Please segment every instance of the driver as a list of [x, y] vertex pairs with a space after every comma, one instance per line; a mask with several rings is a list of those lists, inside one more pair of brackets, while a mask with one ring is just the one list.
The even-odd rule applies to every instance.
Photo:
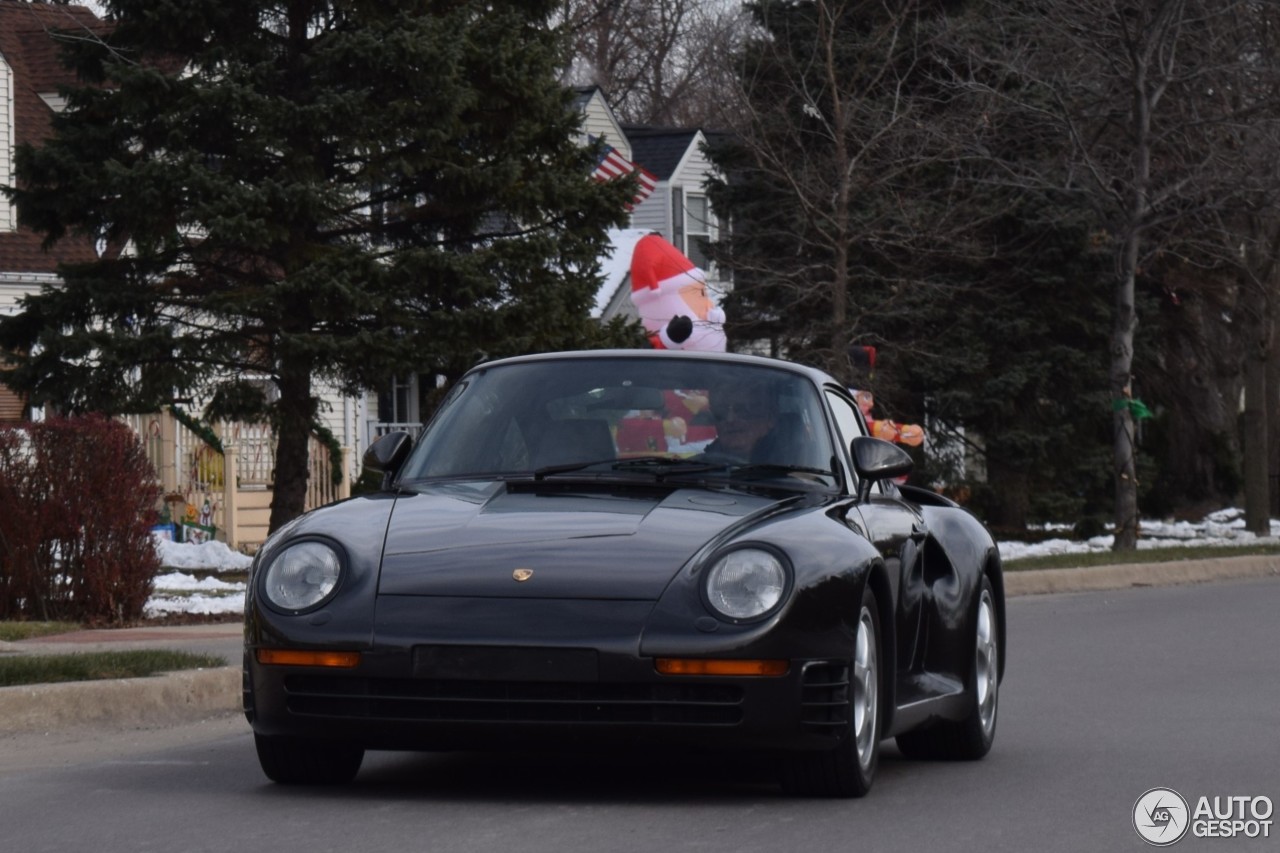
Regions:
[[712, 392], [710, 399], [710, 406], [718, 436], [706, 449], [706, 455], [728, 457], [749, 462], [761, 441], [773, 430], [777, 417], [775, 397], [764, 383], [745, 386], [728, 386]]

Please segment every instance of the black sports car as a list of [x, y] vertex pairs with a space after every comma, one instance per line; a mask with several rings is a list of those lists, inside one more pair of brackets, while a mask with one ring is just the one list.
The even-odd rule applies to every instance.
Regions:
[[776, 360], [739, 355], [612, 350], [530, 356], [479, 365], [455, 385], [416, 444], [404, 432], [383, 436], [368, 449], [364, 465], [383, 473], [383, 490], [316, 510], [275, 533], [254, 560], [246, 606], [245, 707], [265, 775], [280, 783], [334, 783], [353, 779], [366, 751], [627, 746], [746, 750], [777, 758], [786, 790], [814, 795], [861, 796], [873, 782], [882, 738], [893, 736], [907, 757], [981, 758], [993, 744], [1004, 655], [1005, 612], [1000, 557], [991, 536], [969, 512], [927, 490], [894, 483], [911, 470], [911, 457], [897, 446], [871, 437], [849, 391], [823, 372]]

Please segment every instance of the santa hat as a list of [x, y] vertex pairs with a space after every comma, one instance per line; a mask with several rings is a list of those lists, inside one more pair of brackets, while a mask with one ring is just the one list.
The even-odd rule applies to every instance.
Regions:
[[654, 233], [641, 238], [634, 247], [631, 263], [631, 298], [636, 305], [649, 301], [691, 283], [702, 283], [706, 281], [703, 272], [672, 244], [658, 234]]

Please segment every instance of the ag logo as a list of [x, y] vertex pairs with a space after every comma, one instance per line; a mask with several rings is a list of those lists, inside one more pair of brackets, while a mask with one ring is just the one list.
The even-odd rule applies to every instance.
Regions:
[[1191, 820], [1186, 800], [1174, 790], [1166, 788], [1153, 788], [1144, 793], [1135, 803], [1133, 811], [1133, 826], [1144, 841], [1155, 846], [1168, 846], [1178, 842], [1186, 833]]

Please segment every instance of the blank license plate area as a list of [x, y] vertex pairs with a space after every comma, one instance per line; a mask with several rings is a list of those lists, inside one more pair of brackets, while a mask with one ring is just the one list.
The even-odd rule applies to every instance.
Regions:
[[558, 682], [562, 681], [581, 682], [598, 681], [598, 655], [595, 649], [582, 649], [436, 645], [414, 647], [413, 664], [415, 676], [423, 678], [457, 680], [488, 680]]

